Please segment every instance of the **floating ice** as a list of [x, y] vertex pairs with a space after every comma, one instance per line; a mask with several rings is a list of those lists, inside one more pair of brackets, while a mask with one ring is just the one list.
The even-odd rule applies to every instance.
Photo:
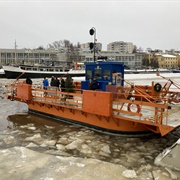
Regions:
[[82, 140], [78, 139], [69, 144], [65, 146], [67, 150], [68, 149], [72, 149], [70, 150], [74, 149], [78, 149], [78, 147], [84, 142]]
[[9, 136], [3, 139], [3, 141], [7, 144], [9, 144], [15, 141], [15, 140], [14, 136]]
[[137, 178], [136, 172], [133, 170], [125, 170], [122, 174], [124, 177], [134, 179], [132, 178]]

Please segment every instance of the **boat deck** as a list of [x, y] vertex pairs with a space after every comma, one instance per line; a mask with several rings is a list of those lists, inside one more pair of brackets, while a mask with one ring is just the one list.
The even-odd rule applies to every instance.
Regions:
[[[112, 115], [113, 116], [117, 118], [126, 118], [130, 120], [132, 120], [132, 116], [134, 121], [141, 121], [141, 123], [154, 124], [160, 124], [170, 126], [175, 128], [176, 127], [180, 126], [180, 104], [171, 104], [171, 109], [167, 109], [165, 107], [162, 113], [160, 106], [159, 109], [159, 117], [161, 113], [162, 115], [162, 119], [156, 120], [155, 120], [154, 116], [154, 112], [156, 107], [153, 104], [149, 106], [145, 105], [141, 102], [137, 104], [138, 103], [131, 101], [133, 100], [121, 99], [113, 98], [112, 109], [113, 110]], [[34, 102], [45, 103], [73, 109], [77, 109], [78, 110], [83, 111], [83, 94], [81, 94], [81, 90], [77, 89], [75, 94], [73, 93], [62, 92], [58, 90], [57, 91], [57, 88], [50, 87], [52, 88], [46, 91], [39, 89], [33, 89], [32, 92], [33, 96], [33, 100]], [[131, 106], [131, 112], [129, 109], [129, 103]], [[118, 95], [122, 97], [119, 93]]]
[[[180, 105], [173, 106], [173, 108], [167, 112], [163, 112], [163, 119], [161, 121], [157, 122], [155, 121], [154, 116], [154, 109], [153, 107], [145, 106], [142, 105], [141, 108], [141, 114], [139, 115], [126, 113], [127, 108], [128, 110], [128, 105], [127, 103], [123, 105], [124, 113], [125, 114], [121, 113], [117, 113], [117, 109], [121, 108], [120, 107], [120, 106], [116, 109], [114, 108], [114, 114], [116, 114], [116, 118], [118, 116], [123, 116], [128, 118], [132, 118], [132, 114], [134, 119], [134, 120], [143, 121], [145, 122], [158, 123], [169, 126], [176, 127], [180, 126]], [[116, 107], [116, 102], [114, 102], [114, 107]], [[136, 110], [136, 105], [135, 108]], [[168, 114], [168, 118], [167, 116]]]

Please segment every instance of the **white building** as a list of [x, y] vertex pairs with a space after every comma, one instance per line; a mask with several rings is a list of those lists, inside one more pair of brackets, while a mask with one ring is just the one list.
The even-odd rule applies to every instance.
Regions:
[[133, 51], [135, 47], [133, 44], [134, 43], [129, 42], [117, 41], [118, 42], [113, 42], [108, 44], [107, 47], [107, 51], [116, 51], [122, 53], [133, 53]]
[[[96, 61], [98, 57], [107, 57], [107, 59], [116, 62], [124, 62], [124, 64], [130, 68], [141, 68], [142, 66], [142, 61], [144, 54], [142, 53], [121, 53], [113, 51], [102, 51], [95, 54], [96, 56]], [[93, 56], [94, 56], [93, 52], [89, 51], [82, 51], [78, 54], [80, 54], [82, 61], [86, 61], [86, 62], [90, 61], [94, 61]]]

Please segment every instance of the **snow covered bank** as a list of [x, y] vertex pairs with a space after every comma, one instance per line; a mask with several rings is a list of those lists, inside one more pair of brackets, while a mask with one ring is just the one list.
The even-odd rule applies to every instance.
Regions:
[[[163, 80], [163, 79], [155, 74], [125, 74], [124, 77], [125, 80], [149, 80], [147, 79], [152, 80]], [[168, 78], [176, 79], [180, 79], [180, 73], [162, 73], [164, 74], [159, 74], [162, 76]], [[73, 77], [74, 81], [81, 81], [85, 80], [85, 77]]]

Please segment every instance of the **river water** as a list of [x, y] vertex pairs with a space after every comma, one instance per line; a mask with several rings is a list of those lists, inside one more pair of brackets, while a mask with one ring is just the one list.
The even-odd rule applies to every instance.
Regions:
[[[5, 89], [5, 84], [12, 82], [14, 80], [0, 79], [0, 102], [1, 100], [0, 109], [0, 150], [15, 148], [13, 147], [26, 147], [34, 152], [38, 152], [42, 154], [64, 157], [69, 157], [82, 158], [87, 160], [92, 159], [100, 160], [102, 162], [107, 162], [113, 164], [108, 164], [107, 168], [113, 165], [121, 165], [130, 171], [131, 176], [125, 175], [110, 179], [123, 179], [124, 177], [134, 179], [180, 179], [180, 172], [176, 170], [170, 170], [165, 167], [158, 166], [153, 163], [155, 159], [162, 151], [176, 142], [180, 137], [180, 128], [179, 128], [163, 137], [156, 135], [138, 138], [128, 137], [114, 136], [93, 131], [84, 127], [58, 122], [48, 118], [35, 115], [29, 113], [26, 105], [22, 103], [8, 100], [5, 97], [6, 87]], [[33, 80], [33, 83], [41, 85], [42, 83], [42, 79]], [[147, 83], [147, 79], [145, 80], [141, 80], [141, 83]], [[139, 83], [139, 80], [135, 79], [134, 82]], [[175, 77], [178, 82], [180, 77]], [[32, 172], [31, 177], [36, 176]], [[5, 159], [1, 159], [2, 162]], [[43, 179], [48, 179], [47, 177]], [[71, 179], [76, 179], [75, 177]], [[108, 179], [107, 177], [103, 179]]]

